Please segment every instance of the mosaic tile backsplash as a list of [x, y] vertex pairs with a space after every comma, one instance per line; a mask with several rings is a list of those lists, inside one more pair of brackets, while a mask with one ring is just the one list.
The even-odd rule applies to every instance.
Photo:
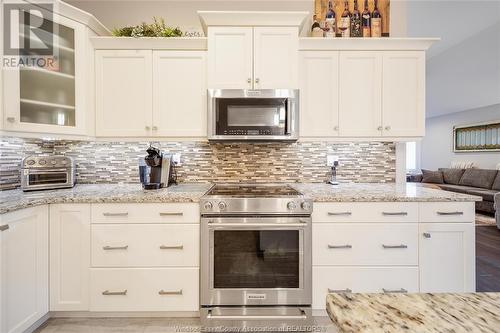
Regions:
[[[326, 165], [326, 155], [339, 155], [338, 179], [342, 182], [390, 183], [395, 181], [395, 144], [379, 142], [307, 142], [285, 143], [219, 143], [197, 142], [153, 142], [154, 145], [167, 152], [182, 154], [181, 165], [177, 167], [178, 182], [323, 182], [328, 178], [329, 169]], [[20, 165], [22, 157], [35, 154], [59, 154], [74, 157], [77, 168], [77, 183], [138, 183], [138, 159], [145, 156], [149, 142], [54, 141], [44, 141], [37, 139], [25, 139], [9, 137], [2, 137], [0, 143], [0, 189], [18, 187], [20, 183]]]

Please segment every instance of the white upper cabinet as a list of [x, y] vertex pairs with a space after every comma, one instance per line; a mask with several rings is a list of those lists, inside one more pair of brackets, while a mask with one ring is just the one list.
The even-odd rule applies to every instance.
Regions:
[[475, 292], [475, 274], [474, 223], [429, 223], [427, 224], [421, 224], [419, 228], [419, 255], [420, 277], [420, 292]]
[[265, 89], [298, 88], [298, 28], [292, 27], [209, 27], [208, 32], [208, 87], [224, 89]]
[[1, 324], [0, 331], [4, 333], [19, 333], [23, 332], [49, 312], [48, 292], [49, 288], [48, 273], [48, 249], [49, 245], [48, 224], [48, 209], [46, 205], [38, 207], [29, 208], [6, 214], [0, 216], [0, 226], [1, 250], [0, 254], [1, 270], [1, 307]]
[[339, 77], [338, 73], [339, 59], [339, 51], [324, 51], [320, 52], [310, 51], [301, 52], [300, 63], [300, 100], [301, 104], [300, 113], [300, 135], [303, 137], [321, 137], [338, 136], [338, 93]]
[[[380, 52], [368, 51], [344, 51], [340, 53], [339, 75], [340, 79], [339, 87], [339, 132], [340, 136], [354, 137], [371, 137], [380, 136], [382, 132], [382, 106], [381, 102], [382, 94], [382, 55]], [[325, 96], [324, 101], [326, 102], [328, 97]]]
[[254, 27], [254, 89], [298, 88], [298, 28], [294, 27]]
[[207, 97], [206, 68], [206, 51], [153, 51], [153, 135], [180, 137], [201, 137], [206, 136], [206, 125], [207, 117], [206, 113]]
[[[4, 68], [4, 120], [4, 129], [10, 131], [86, 135], [86, 116], [88, 99], [86, 82], [87, 60], [85, 56], [88, 50], [86, 46], [87, 30], [85, 26], [77, 22], [56, 14], [50, 14], [53, 20], [43, 19], [45, 30], [44, 37], [52, 44], [54, 57], [48, 57], [41, 67], [30, 66], [14, 68]], [[47, 47], [40, 39], [31, 40], [33, 47], [42, 48]], [[20, 32], [16, 38], [24, 39], [24, 35]], [[25, 50], [28, 54], [33, 55], [33, 51]], [[39, 13], [47, 13], [41, 9]], [[31, 15], [37, 15], [35, 10]]]
[[250, 27], [211, 27], [208, 31], [208, 88], [235, 89], [248, 89], [252, 88], [253, 80], [253, 29]]
[[95, 54], [96, 78], [96, 136], [128, 136], [135, 137], [146, 136], [151, 136], [152, 130], [152, 50], [97, 50]]
[[383, 94], [382, 100], [383, 116], [383, 136], [425, 136], [425, 130], [425, 52], [421, 51], [388, 51], [383, 53], [383, 86], [382, 90]]

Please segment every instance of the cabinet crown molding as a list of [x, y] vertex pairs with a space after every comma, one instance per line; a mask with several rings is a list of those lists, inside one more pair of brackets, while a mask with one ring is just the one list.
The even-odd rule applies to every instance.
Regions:
[[207, 34], [207, 26], [268, 26], [295, 26], [301, 28], [304, 23], [305, 19], [310, 13], [306, 11], [285, 11], [281, 12], [273, 11], [198, 11], [198, 12], [205, 34]]
[[299, 50], [325, 50], [378, 51], [424, 51], [428, 49], [436, 42], [440, 41], [440, 38], [391, 38], [387, 37], [377, 38], [333, 38], [311, 37], [303, 37], [299, 39]]

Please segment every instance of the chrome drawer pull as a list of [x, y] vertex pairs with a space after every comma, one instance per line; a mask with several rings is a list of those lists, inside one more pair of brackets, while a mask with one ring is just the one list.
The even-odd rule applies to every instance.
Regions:
[[265, 315], [261, 314], [257, 315], [213, 315], [211, 309], [209, 309], [206, 317], [207, 319], [232, 320], [302, 320], [308, 318], [306, 312], [300, 308], [300, 315]]
[[183, 212], [160, 212], [159, 215], [162, 216], [183, 216]]
[[409, 214], [406, 212], [383, 212], [381, 213], [385, 216], [406, 216]]
[[408, 246], [403, 244], [397, 245], [390, 245], [382, 244], [382, 247], [385, 249], [401, 249], [399, 248], [403, 249], [408, 248]]
[[464, 213], [460, 211], [450, 212], [444, 212], [438, 211], [437, 214], [440, 215], [446, 216], [453, 215], [463, 215]]
[[126, 246], [119, 246], [115, 247], [109, 246], [105, 246], [104, 245], [103, 250], [126, 250], [128, 249], [128, 245], [124, 245]]
[[162, 245], [159, 248], [162, 250], [176, 249], [181, 250], [183, 249], [183, 245], [170, 246]]
[[102, 292], [102, 295], [109, 296], [121, 295], [125, 295], [127, 294], [127, 290], [114, 292], [111, 292], [107, 290], [106, 290]]
[[328, 293], [352, 293], [352, 290], [350, 288], [342, 289], [332, 289], [328, 288]]
[[405, 293], [409, 292], [407, 290], [403, 288], [395, 290], [393, 290], [382, 288], [384, 294], [385, 293]]
[[351, 249], [352, 247], [353, 246], [348, 244], [344, 245], [332, 245], [328, 244], [328, 248], [331, 249]]
[[429, 233], [423, 233], [423, 237], [426, 238], [431, 238], [431, 234]]
[[167, 291], [161, 290], [157, 293], [160, 295], [183, 295], [183, 290], [181, 289], [177, 291]]
[[7, 224], [0, 226], [0, 231], [5, 231], [9, 229], [9, 225]]
[[328, 212], [327, 214], [330, 216], [348, 216], [352, 215], [352, 212]]
[[108, 212], [102, 214], [107, 217], [118, 216], [128, 216], [128, 212], [118, 213], [106, 213]]

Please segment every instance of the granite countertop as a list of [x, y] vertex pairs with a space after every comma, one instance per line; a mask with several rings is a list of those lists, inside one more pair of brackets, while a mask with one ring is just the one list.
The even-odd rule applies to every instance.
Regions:
[[490, 332], [495, 333], [500, 331], [500, 293], [480, 293], [458, 294], [449, 293], [437, 294], [364, 294], [328, 294], [327, 299], [327, 311], [331, 319], [337, 326], [340, 332], [458, 332]]
[[368, 202], [372, 201], [397, 202], [417, 202], [450, 201], [467, 202], [481, 201], [482, 197], [465, 194], [452, 192], [426, 187], [421, 184], [413, 183], [409, 183], [405, 185], [397, 185], [393, 183], [347, 183], [333, 186], [325, 183], [305, 183], [301, 184], [294, 184], [292, 186], [317, 202]]
[[74, 188], [68, 189], [48, 190], [28, 192], [24, 192], [21, 190], [11, 190], [0, 192], [0, 214], [20, 209], [44, 204], [67, 203], [156, 203], [179, 202], [198, 202], [200, 197], [210, 188], [211, 184], [207, 183], [184, 183], [157, 190], [144, 191], [140, 184], [77, 184]]
[[[145, 203], [182, 202], [198, 202], [200, 198], [209, 188], [212, 184], [204, 183], [181, 183], [181, 184], [158, 190], [144, 191], [140, 184], [77, 184], [73, 189], [65, 189], [29, 192], [23, 192], [19, 189], [0, 192], [0, 214], [20, 209], [44, 204], [63, 203]], [[393, 202], [400, 201], [404, 202], [447, 201], [479, 201], [480, 197], [432, 189], [413, 184], [408, 184], [402, 187], [391, 184], [346, 183], [336, 186], [320, 183], [296, 183], [291, 185], [317, 202], [350, 202], [357, 201], [361, 202], [380, 201]]]

